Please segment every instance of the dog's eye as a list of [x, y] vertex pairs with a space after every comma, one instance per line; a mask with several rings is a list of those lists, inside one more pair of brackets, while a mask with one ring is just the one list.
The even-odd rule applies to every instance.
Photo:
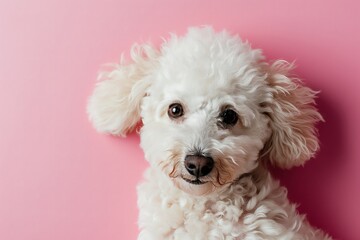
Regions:
[[174, 103], [169, 106], [168, 113], [169, 117], [175, 119], [180, 117], [183, 116], [184, 113], [182, 105], [178, 103]]
[[238, 116], [236, 112], [231, 109], [227, 109], [223, 111], [220, 115], [221, 121], [226, 124], [229, 125], [234, 125], [236, 124], [238, 120]]

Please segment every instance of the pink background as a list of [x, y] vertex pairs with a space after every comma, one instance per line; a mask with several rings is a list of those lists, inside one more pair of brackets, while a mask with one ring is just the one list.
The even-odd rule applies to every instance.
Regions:
[[159, 45], [161, 36], [168, 36], [168, 32], [184, 33], [188, 26], [207, 24], [214, 25], [216, 29], [226, 28], [250, 41], [254, 47], [262, 48], [269, 59], [296, 60], [298, 67], [295, 71], [312, 87], [322, 91], [318, 100], [320, 110], [327, 122], [319, 125], [322, 145], [320, 153], [304, 167], [286, 171], [274, 170], [276, 174], [289, 189], [290, 198], [300, 204], [300, 211], [306, 213], [313, 224], [326, 230], [338, 239], [360, 239], [360, 145], [360, 113], [360, 69], [359, 62], [360, 48], [359, 13], [360, 5], [358, 1], [302, 0], [247, 1], [231, 0], [227, 1], [191, 0], [172, 1], [166, 0], [98, 0], [1, 0], [0, 6], [0, 239], [7, 240], [88, 240], [135, 239], [137, 234], [137, 212], [135, 187], [147, 165], [138, 146], [139, 138], [135, 134], [123, 139], [97, 134], [88, 121], [85, 111], [86, 101], [93, 88], [100, 64], [117, 60], [121, 52], [127, 52], [133, 42], [152, 40]]

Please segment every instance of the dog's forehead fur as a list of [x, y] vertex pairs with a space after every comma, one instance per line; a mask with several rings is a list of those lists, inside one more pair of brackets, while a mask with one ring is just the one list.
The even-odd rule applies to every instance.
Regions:
[[214, 101], [225, 104], [227, 100], [234, 105], [241, 105], [247, 103], [252, 104], [256, 104], [260, 102], [264, 86], [264, 79], [260, 71], [257, 71], [257, 63], [263, 59], [263, 57], [260, 50], [252, 50], [248, 43], [244, 42], [237, 36], [232, 36], [225, 32], [216, 33], [210, 29], [206, 28], [202, 29], [190, 29], [188, 33], [183, 37], [172, 36], [169, 41], [164, 43], [161, 49], [161, 54], [158, 60], [159, 64], [158, 69], [153, 75], [153, 83], [148, 92], [152, 95], [156, 95], [158, 100], [179, 101], [191, 101], [191, 107], [197, 107], [202, 106], [205, 102], [210, 103]]

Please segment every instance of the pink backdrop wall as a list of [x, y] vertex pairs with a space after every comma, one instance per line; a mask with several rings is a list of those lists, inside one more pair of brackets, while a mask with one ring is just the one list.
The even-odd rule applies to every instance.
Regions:
[[133, 42], [152, 40], [157, 43], [170, 31], [183, 33], [188, 26], [210, 24], [219, 29], [226, 28], [248, 40], [256, 47], [262, 48], [269, 59], [281, 58], [298, 62], [296, 72], [312, 87], [322, 91], [318, 101], [320, 110], [327, 122], [320, 125], [321, 152], [303, 168], [286, 171], [275, 170], [275, 173], [288, 188], [291, 199], [299, 203], [301, 212], [306, 212], [311, 222], [329, 232], [338, 239], [360, 239], [360, 167], [359, 88], [360, 74], [359, 57], [360, 51], [359, 14], [360, 4], [356, 1], [340, 1], [320, 0], [316, 1], [286, 0], [263, 1], [155, 0], [142, 1], [136, 0], [1, 0], [0, 8], [0, 239], [7, 240], [92, 240], [135, 239], [137, 234], [136, 220], [137, 216], [135, 187], [147, 165], [138, 146], [139, 138], [135, 135], [123, 139], [97, 134], [88, 122], [85, 111], [86, 101], [94, 85], [98, 68], [101, 64], [117, 60], [121, 52], [127, 52]]

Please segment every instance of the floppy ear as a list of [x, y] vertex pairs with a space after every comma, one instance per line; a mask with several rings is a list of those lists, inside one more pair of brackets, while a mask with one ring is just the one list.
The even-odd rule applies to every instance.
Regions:
[[266, 146], [266, 150], [270, 160], [273, 164], [283, 168], [289, 168], [293, 166], [298, 166], [303, 164], [312, 157], [319, 148], [319, 146], [315, 124], [323, 119], [315, 107], [315, 103], [314, 99], [317, 93], [309, 88], [302, 85], [300, 80], [289, 76], [289, 72], [294, 66], [284, 61], [277, 61], [267, 68], [267, 83], [270, 89], [272, 95], [271, 100], [265, 104], [268, 109], [267, 113], [271, 119], [270, 124], [272, 131], [272, 135]]
[[108, 133], [125, 136], [129, 132], [135, 128], [140, 119], [140, 106], [142, 98], [145, 96], [147, 88], [150, 86], [151, 82], [148, 76], [156, 66], [156, 60], [159, 54], [157, 50], [148, 45], [140, 45], [134, 44], [131, 50], [132, 63], [125, 65], [122, 60], [120, 64], [114, 64], [111, 70], [100, 73], [98, 78], [99, 80], [91, 97], [89, 98], [87, 110], [90, 119], [96, 129], [100, 132]]

